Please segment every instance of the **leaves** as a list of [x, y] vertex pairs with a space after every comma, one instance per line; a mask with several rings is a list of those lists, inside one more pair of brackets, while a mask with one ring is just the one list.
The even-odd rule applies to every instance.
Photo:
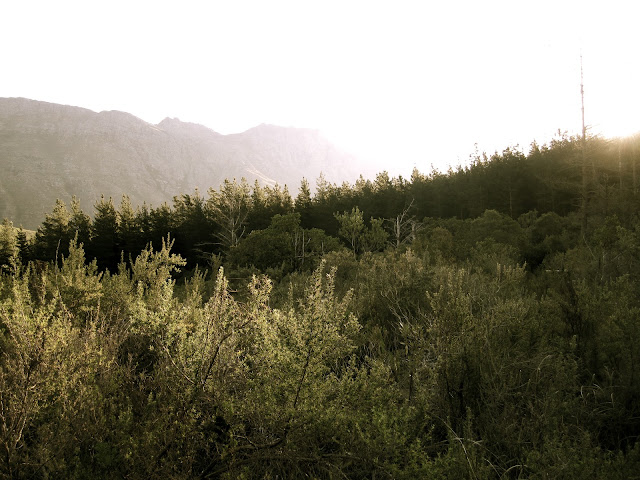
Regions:
[[[172, 206], [133, 208], [125, 196], [118, 211], [111, 200], [100, 200], [93, 223], [72, 200], [70, 213], [60, 201], [35, 236], [35, 255], [48, 252], [50, 260], [21, 264], [30, 242], [6, 220], [0, 229], [0, 253], [6, 266], [0, 277], [0, 478], [196, 478], [522, 478], [571, 477], [628, 478], [638, 470], [640, 377], [637, 373], [639, 230], [632, 212], [634, 191], [621, 162], [632, 162], [631, 151], [619, 153], [616, 183], [607, 177], [613, 172], [596, 165], [589, 200], [589, 229], [581, 231], [580, 215], [566, 215], [577, 198], [571, 139], [523, 154], [509, 149], [490, 157], [478, 155], [471, 166], [425, 176], [414, 170], [410, 182], [380, 174], [374, 182], [360, 178], [354, 187], [322, 181], [314, 198], [305, 181], [294, 207], [287, 189], [227, 181], [205, 199], [196, 193], [176, 197]], [[571, 170], [563, 186], [555, 177], [554, 162]], [[202, 257], [215, 267], [211, 273], [192, 267]], [[590, 154], [604, 156], [608, 150], [595, 142]], [[340, 234], [348, 249], [326, 232]], [[531, 192], [552, 194], [543, 201]], [[617, 216], [597, 216], [614, 210]]]

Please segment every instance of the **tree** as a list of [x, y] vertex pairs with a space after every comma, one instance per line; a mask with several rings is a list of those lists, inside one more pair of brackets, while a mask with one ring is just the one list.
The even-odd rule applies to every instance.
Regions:
[[19, 249], [17, 233], [11, 222], [5, 218], [0, 226], [0, 272], [4, 268], [8, 269], [11, 265], [19, 260], [20, 249]]
[[361, 246], [361, 237], [365, 229], [365, 226], [362, 213], [356, 205], [351, 212], [335, 213], [334, 216], [339, 223], [339, 235], [345, 239], [355, 255]]
[[72, 236], [77, 236], [77, 241], [85, 245], [89, 243], [91, 236], [91, 231], [92, 223], [90, 217], [83, 212], [80, 206], [80, 202], [76, 196], [73, 196], [71, 202], [71, 217], [69, 221], [69, 229]]
[[251, 198], [249, 191], [249, 187], [244, 177], [238, 185], [235, 179], [231, 183], [227, 178], [217, 191], [212, 188], [209, 189], [209, 198], [207, 201], [207, 207], [213, 220], [218, 227], [216, 235], [224, 248], [229, 249], [236, 246], [245, 233], [246, 222], [249, 211]]
[[124, 253], [126, 259], [129, 255], [136, 256], [143, 246], [140, 243], [140, 227], [137, 220], [138, 212], [133, 209], [130, 199], [128, 195], [123, 195], [121, 201], [119, 209], [117, 213], [118, 241], [118, 250]]
[[276, 214], [272, 219], [269, 227], [262, 230], [254, 230], [246, 237], [242, 239], [230, 255], [231, 261], [237, 265], [246, 266], [252, 265], [264, 272], [268, 269], [282, 269], [282, 273], [288, 273], [294, 270], [308, 270], [316, 267], [318, 261], [324, 253], [339, 249], [340, 245], [337, 239], [328, 236], [322, 231], [318, 229], [303, 229], [300, 225], [300, 213], [291, 213], [286, 215]]
[[385, 222], [390, 226], [393, 245], [398, 248], [402, 245], [410, 243], [414, 241], [418, 232], [421, 228], [421, 224], [414, 217], [409, 215], [409, 211], [413, 206], [413, 199], [410, 204], [399, 214], [394, 218], [386, 219]]
[[119, 247], [119, 240], [118, 233], [119, 229], [117, 213], [111, 197], [107, 200], [102, 195], [100, 201], [95, 204], [96, 211], [92, 228], [92, 239], [90, 244], [87, 249], [90, 258], [96, 258], [101, 269], [107, 268], [114, 271], [120, 259], [121, 251]]
[[249, 230], [265, 229], [269, 226], [270, 220], [274, 215], [286, 215], [293, 211], [294, 206], [286, 184], [282, 190], [277, 183], [272, 187], [266, 186], [262, 188], [256, 179], [251, 195], [251, 199], [249, 211], [246, 222]]
[[312, 200], [309, 183], [306, 178], [302, 178], [298, 194], [295, 200], [295, 209], [304, 209], [310, 206]]
[[148, 222], [150, 229], [150, 234], [146, 237], [147, 241], [157, 246], [161, 244], [163, 239], [167, 237], [168, 234], [172, 233], [174, 228], [172, 223], [173, 221], [172, 211], [169, 205], [165, 201], [158, 207], [150, 210]]
[[381, 219], [372, 218], [370, 221], [370, 226], [364, 233], [362, 242], [364, 251], [373, 252], [383, 250], [387, 244], [389, 236], [388, 232], [383, 228], [384, 221]]
[[20, 259], [23, 264], [27, 264], [28, 262], [32, 260], [33, 251], [33, 245], [32, 240], [29, 239], [24, 229], [20, 227], [17, 233], [17, 241], [19, 252]]
[[214, 247], [211, 237], [211, 233], [213, 226], [207, 210], [206, 200], [201, 195], [197, 188], [192, 196], [184, 194], [179, 197], [174, 197], [174, 212], [172, 216], [173, 229], [176, 240], [176, 250], [186, 258], [194, 263], [198, 260], [209, 257], [214, 249]]
[[65, 204], [62, 200], [58, 199], [51, 214], [47, 214], [43, 223], [36, 232], [34, 247], [36, 258], [44, 260], [52, 260], [60, 257], [59, 256], [67, 253], [67, 248], [72, 237], [70, 225], [71, 216]]
[[268, 215], [268, 203], [266, 190], [260, 184], [258, 180], [255, 180], [251, 195], [251, 208], [247, 220], [250, 230], [260, 230], [268, 227], [270, 218]]

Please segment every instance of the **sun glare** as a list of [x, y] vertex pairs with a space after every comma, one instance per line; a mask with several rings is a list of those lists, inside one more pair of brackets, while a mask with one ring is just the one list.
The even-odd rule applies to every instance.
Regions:
[[637, 101], [635, 102], [629, 96], [622, 92], [617, 92], [613, 94], [609, 94], [610, 90], [605, 90], [606, 94], [601, 94], [599, 98], [593, 100], [590, 108], [589, 103], [585, 106], [587, 113], [586, 123], [592, 134], [601, 135], [608, 138], [623, 137], [632, 135], [640, 131], [640, 125], [637, 120]]

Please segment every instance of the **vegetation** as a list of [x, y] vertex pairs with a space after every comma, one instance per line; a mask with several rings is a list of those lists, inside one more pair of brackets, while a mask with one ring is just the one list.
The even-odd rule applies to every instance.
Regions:
[[[126, 196], [117, 208], [111, 199], [99, 199], [93, 219], [82, 212], [77, 201], [58, 202], [33, 237], [4, 221], [0, 232], [0, 478], [470, 478], [634, 478], [640, 470], [640, 322], [640, 199], [636, 177], [640, 137], [611, 141], [590, 137], [584, 157], [579, 139], [561, 137], [547, 146], [532, 146], [528, 155], [511, 148], [490, 157], [477, 155], [468, 167], [426, 176], [415, 170], [410, 180], [379, 174], [375, 181], [338, 186], [320, 179], [314, 196], [305, 180], [295, 200], [285, 189], [228, 181], [205, 197], [196, 192], [175, 197], [172, 205], [133, 207]], [[583, 179], [582, 158], [590, 163]]]

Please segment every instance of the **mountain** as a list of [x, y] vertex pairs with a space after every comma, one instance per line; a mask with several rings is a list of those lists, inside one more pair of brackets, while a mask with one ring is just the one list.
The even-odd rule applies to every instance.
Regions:
[[242, 133], [223, 135], [204, 126], [168, 118], [156, 125], [148, 123], [130, 114], [117, 111], [94, 112], [87, 109], [20, 98], [0, 98], [0, 220], [5, 217], [26, 228], [36, 228], [51, 210], [57, 198], [67, 201], [75, 194], [86, 213], [93, 213], [93, 205], [102, 194], [118, 203], [122, 194], [128, 194], [134, 206], [145, 201], [156, 206], [182, 193], [192, 193], [197, 186], [204, 194], [209, 187], [218, 188], [225, 178], [246, 178], [251, 185], [257, 179], [264, 185], [287, 185], [294, 196], [304, 176], [313, 184], [322, 172], [329, 182], [354, 181], [363, 170], [354, 157], [338, 150], [315, 130], [283, 127], [262, 124]]

